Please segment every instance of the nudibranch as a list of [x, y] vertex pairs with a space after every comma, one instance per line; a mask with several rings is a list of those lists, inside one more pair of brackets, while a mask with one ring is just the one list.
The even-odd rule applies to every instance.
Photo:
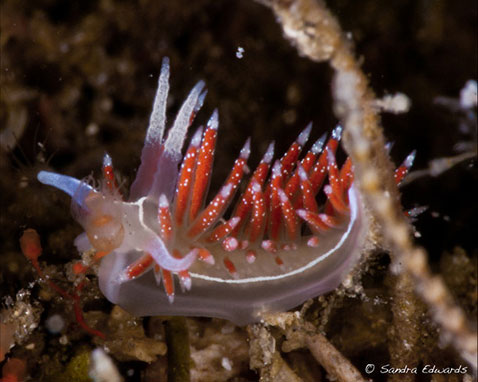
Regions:
[[[96, 189], [83, 180], [46, 171], [38, 172], [38, 180], [66, 192], [72, 197], [72, 213], [85, 231], [75, 242], [80, 252], [93, 248], [101, 261], [99, 272], [100, 289], [109, 300], [137, 316], [160, 315], [181, 315], [219, 317], [241, 324], [257, 321], [263, 311], [283, 311], [299, 305], [306, 300], [335, 289], [359, 260], [369, 225], [362, 201], [353, 181], [353, 166], [349, 158], [339, 170], [335, 157], [342, 130], [340, 126], [336, 127], [327, 141], [325, 135], [304, 150], [312, 126], [307, 126], [281, 158], [274, 161], [274, 143], [269, 145], [261, 161], [240, 188], [241, 179], [249, 172], [247, 162], [250, 152], [250, 140], [244, 144], [224, 184], [212, 199], [205, 203], [211, 175], [219, 121], [216, 109], [205, 126], [195, 130], [184, 156], [183, 146], [188, 130], [202, 105], [206, 94], [204, 81], [197, 82], [186, 98], [165, 138], [167, 96], [169, 91], [169, 60], [165, 58], [162, 64], [157, 91], [141, 157], [141, 162], [127, 200], [123, 198], [115, 180], [111, 158], [107, 153], [103, 160], [104, 180], [100, 189]], [[397, 183], [403, 178], [413, 159], [412, 154], [396, 172]], [[318, 203], [318, 194], [323, 192], [324, 203]]]

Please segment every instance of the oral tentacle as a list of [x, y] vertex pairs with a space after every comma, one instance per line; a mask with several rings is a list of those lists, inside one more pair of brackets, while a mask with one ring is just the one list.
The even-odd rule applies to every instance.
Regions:
[[68, 194], [76, 204], [80, 206], [82, 209], [87, 210], [87, 206], [85, 202], [85, 198], [92, 192], [96, 193], [93, 187], [82, 181], [72, 177], [47, 171], [41, 171], [37, 174], [37, 178], [41, 183], [52, 186]]

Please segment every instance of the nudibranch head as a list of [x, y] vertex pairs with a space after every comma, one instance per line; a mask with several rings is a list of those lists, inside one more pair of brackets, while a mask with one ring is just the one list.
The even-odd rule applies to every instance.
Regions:
[[89, 241], [94, 249], [98, 251], [109, 253], [121, 246], [124, 238], [124, 232], [121, 209], [118, 209], [114, 199], [109, 198], [103, 194], [98, 192], [90, 192], [85, 199], [85, 203], [89, 212], [85, 213], [81, 210], [76, 218], [83, 227]]
[[[183, 147], [187, 132], [206, 95], [202, 80], [193, 88], [181, 107], [167, 137], [163, 138], [166, 122], [166, 106], [169, 87], [169, 61], [164, 58], [155, 100], [138, 171], [127, 200], [121, 196], [114, 178], [111, 158], [106, 155], [103, 162], [104, 186], [100, 191], [75, 178], [43, 171], [38, 174], [38, 180], [63, 190], [72, 197], [74, 216], [87, 232], [76, 240], [80, 250], [92, 248], [107, 255], [102, 257], [99, 273], [100, 288], [108, 299], [136, 315], [186, 315], [220, 317], [242, 324], [258, 320], [262, 311], [291, 309], [307, 299], [332, 290], [340, 284], [359, 259], [369, 226], [360, 195], [353, 184], [353, 166], [349, 159], [339, 169], [335, 157], [342, 131], [340, 126], [336, 127], [327, 141], [325, 135], [318, 140], [303, 154], [312, 126], [307, 126], [281, 158], [274, 161], [274, 145], [270, 144], [261, 160], [239, 192], [242, 178], [248, 171], [247, 162], [251, 149], [249, 140], [244, 144], [224, 184], [206, 204], [219, 122], [218, 111], [214, 111], [205, 127], [196, 130], [185, 153]], [[316, 198], [320, 192], [325, 202], [321, 205]]]

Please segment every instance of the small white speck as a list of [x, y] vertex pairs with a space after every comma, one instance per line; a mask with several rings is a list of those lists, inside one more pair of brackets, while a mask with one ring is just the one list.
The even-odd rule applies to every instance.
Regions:
[[236, 51], [236, 56], [238, 59], [242, 59], [245, 51], [243, 47], [239, 46]]
[[231, 362], [228, 357], [223, 357], [221, 361], [221, 364], [223, 368], [229, 371], [233, 370], [232, 369], [232, 365]]
[[87, 128], [86, 126], [86, 131], [85, 131], [87, 136], [92, 136], [96, 135], [99, 131], [99, 128], [97, 124], [92, 122], [93, 123], [88, 124]]
[[473, 80], [468, 80], [470, 81], [467, 81], [464, 87], [460, 92], [460, 103], [461, 107], [465, 109], [469, 109], [476, 106], [477, 104], [477, 82]]

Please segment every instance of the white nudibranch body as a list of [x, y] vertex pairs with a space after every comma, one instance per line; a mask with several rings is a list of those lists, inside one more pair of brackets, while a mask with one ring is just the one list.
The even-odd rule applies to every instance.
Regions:
[[[101, 259], [99, 281], [101, 290], [110, 301], [139, 316], [154, 315], [183, 315], [220, 317], [242, 324], [259, 320], [261, 312], [286, 310], [295, 307], [307, 299], [327, 292], [337, 287], [358, 261], [369, 226], [360, 197], [353, 183], [353, 167], [349, 158], [339, 170], [334, 157], [343, 129], [336, 127], [327, 141], [325, 135], [317, 141], [301, 156], [312, 126], [306, 127], [282, 157], [273, 162], [274, 144], [270, 145], [260, 162], [239, 191], [241, 181], [248, 169], [247, 162], [250, 152], [250, 140], [246, 141], [224, 184], [210, 201], [206, 202], [219, 123], [218, 112], [214, 111], [205, 128], [196, 129], [185, 153], [183, 147], [187, 132], [206, 95], [202, 80], [193, 88], [180, 109], [167, 137], [163, 139], [166, 123], [166, 106], [169, 87], [169, 62], [166, 57], [163, 62], [156, 96], [138, 171], [129, 193], [129, 199], [124, 201], [115, 181], [111, 158], [106, 154], [103, 163], [104, 182], [101, 190], [96, 190], [85, 182], [68, 176], [42, 171], [37, 175], [40, 182], [59, 188], [71, 196], [73, 215], [86, 231], [76, 241], [79, 250], [95, 249]], [[320, 206], [315, 196], [323, 191], [326, 202]]]

